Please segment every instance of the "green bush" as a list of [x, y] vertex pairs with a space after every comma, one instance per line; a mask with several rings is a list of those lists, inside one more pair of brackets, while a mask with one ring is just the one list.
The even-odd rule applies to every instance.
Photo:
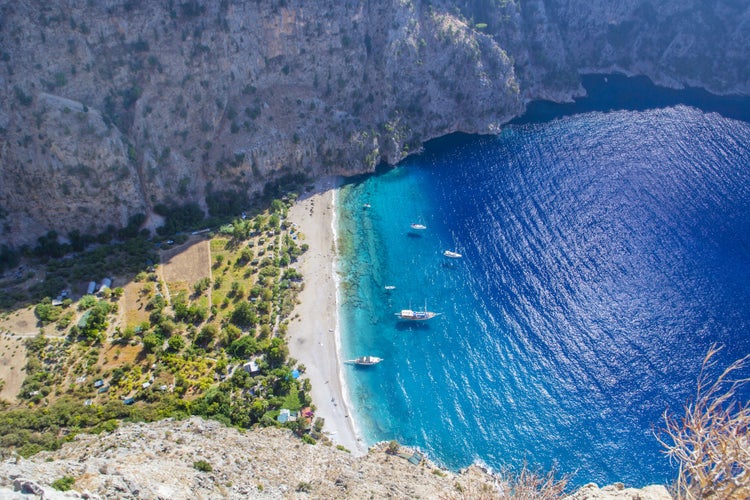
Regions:
[[197, 470], [203, 472], [211, 472], [213, 469], [211, 465], [207, 462], [204, 460], [200, 460], [193, 463], [193, 467]]
[[52, 482], [51, 485], [54, 488], [59, 491], [69, 491], [75, 483], [75, 478], [69, 476], [65, 476]]
[[97, 303], [97, 298], [93, 295], [85, 295], [79, 300], [78, 307], [79, 311], [83, 311], [92, 307]]
[[25, 93], [19, 86], [15, 86], [14, 89], [17, 98], [22, 105], [26, 106], [30, 106], [33, 100], [32, 96]]
[[310, 483], [306, 482], [300, 482], [297, 486], [296, 490], [297, 492], [301, 492], [308, 493], [312, 491], [312, 486]]
[[162, 344], [162, 339], [154, 333], [149, 333], [143, 337], [143, 341], [144, 349], [148, 352], [155, 352]]
[[185, 340], [179, 335], [174, 335], [169, 338], [168, 343], [168, 348], [173, 351], [178, 353], [185, 345]]
[[60, 318], [61, 312], [61, 308], [57, 306], [52, 305], [50, 297], [45, 297], [35, 308], [34, 312], [41, 322], [44, 325], [55, 322]]

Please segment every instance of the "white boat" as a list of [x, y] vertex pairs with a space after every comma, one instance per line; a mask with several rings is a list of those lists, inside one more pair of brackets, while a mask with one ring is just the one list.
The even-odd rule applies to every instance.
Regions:
[[392, 285], [387, 285], [383, 288], [387, 291], [391, 291], [395, 289], [396, 289], [396, 287]]
[[409, 309], [405, 309], [395, 314], [400, 320], [411, 321], [425, 321], [433, 318], [441, 314], [435, 312], [425, 310], [420, 311]]
[[449, 258], [453, 258], [455, 259], [462, 258], [462, 254], [448, 250], [443, 251], [443, 255]]
[[375, 356], [371, 356], [361, 356], [355, 359], [351, 360], [347, 360], [346, 363], [351, 364], [362, 366], [371, 366], [380, 363], [383, 359]]
[[363, 203], [363, 208], [367, 209], [371, 208], [371, 205], [369, 203], [365, 203], [364, 205]]
[[410, 225], [411, 229], [416, 230], [424, 230], [428, 228], [424, 225], [419, 223], [411, 223]]

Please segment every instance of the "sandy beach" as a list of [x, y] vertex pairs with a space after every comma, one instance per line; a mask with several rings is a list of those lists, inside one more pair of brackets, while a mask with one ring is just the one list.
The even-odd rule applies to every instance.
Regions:
[[299, 243], [307, 243], [310, 249], [301, 257], [299, 267], [305, 278], [305, 288], [299, 295], [300, 302], [292, 316], [300, 315], [291, 321], [288, 329], [290, 354], [306, 367], [305, 376], [311, 380], [313, 402], [317, 408], [316, 415], [325, 419], [324, 430], [334, 443], [342, 445], [356, 455], [367, 453], [367, 446], [358, 435], [353, 417], [349, 412], [348, 398], [342, 381], [339, 332], [337, 322], [336, 283], [334, 279], [334, 263], [335, 247], [333, 227], [334, 213], [334, 189], [339, 183], [338, 178], [330, 177], [317, 182], [314, 191], [301, 197], [289, 211], [289, 220], [297, 225], [305, 238]]

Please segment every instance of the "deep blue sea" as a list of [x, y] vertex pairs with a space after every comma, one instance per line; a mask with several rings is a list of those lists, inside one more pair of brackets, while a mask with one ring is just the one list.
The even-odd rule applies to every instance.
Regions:
[[[574, 474], [573, 484], [622, 482], [632, 486], [669, 482], [675, 473], [654, 436], [666, 408], [677, 410], [693, 394], [701, 360], [713, 341], [726, 345], [719, 362], [725, 364], [750, 352], [750, 123], [688, 105], [672, 104], [613, 111], [594, 111], [518, 121], [496, 136], [454, 136], [428, 145], [425, 151], [392, 170], [347, 184], [337, 193], [341, 283], [339, 292], [342, 353], [345, 358], [369, 354], [385, 358], [379, 365], [367, 368], [347, 366], [345, 376], [357, 424], [368, 443], [393, 439], [425, 450], [431, 459], [456, 470], [477, 461], [495, 469], [527, 463]], [[394, 313], [404, 308], [426, 308], [443, 314], [420, 326], [398, 322]], [[446, 259], [443, 250], [459, 251], [463, 259]], [[425, 231], [410, 230], [414, 221], [428, 226]]]

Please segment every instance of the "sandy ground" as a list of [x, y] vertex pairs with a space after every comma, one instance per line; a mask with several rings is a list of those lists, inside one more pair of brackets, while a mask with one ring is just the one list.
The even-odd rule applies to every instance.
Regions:
[[313, 192], [302, 197], [289, 211], [289, 220], [297, 225], [305, 238], [301, 243], [307, 243], [310, 249], [301, 257], [299, 267], [304, 276], [305, 287], [299, 296], [300, 303], [294, 311], [300, 317], [291, 321], [288, 329], [290, 354], [306, 367], [305, 375], [311, 380], [313, 401], [317, 408], [316, 416], [325, 418], [325, 430], [334, 443], [342, 445], [356, 455], [364, 455], [367, 451], [367, 446], [358, 436], [355, 423], [348, 409], [348, 396], [344, 390], [341, 371], [342, 363], [340, 353], [337, 322], [336, 289], [333, 266], [335, 253], [334, 236], [332, 228], [334, 187], [338, 184], [338, 178], [326, 178], [317, 183]]

